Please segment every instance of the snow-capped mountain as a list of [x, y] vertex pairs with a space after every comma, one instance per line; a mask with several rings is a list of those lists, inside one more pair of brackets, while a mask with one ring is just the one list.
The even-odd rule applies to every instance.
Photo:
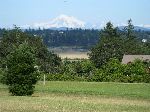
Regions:
[[[106, 24], [107, 23], [103, 21], [101, 22], [93, 23], [93, 24], [85, 22], [80, 20], [75, 17], [71, 16], [68, 16], [63, 14], [59, 16], [46, 22], [35, 23], [31, 25], [29, 25], [19, 26], [23, 29], [26, 29], [31, 28], [36, 29], [41, 28], [50, 29], [57, 30], [61, 29], [59, 30], [64, 30], [68, 28], [77, 28], [92, 29], [103, 29], [103, 28]], [[138, 26], [135, 25], [135, 30], [139, 30], [150, 31], [150, 25], [144, 25], [140, 26], [136, 25]], [[118, 26], [121, 30], [127, 25], [120, 25]]]
[[61, 27], [76, 28], [81, 28], [85, 27], [85, 23], [83, 21], [79, 20], [76, 18], [72, 16], [60, 15], [60, 16], [52, 20], [51, 23], [52, 27], [57, 27], [57, 28]]
[[40, 27], [41, 28], [47, 28], [45, 29], [52, 28], [59, 28], [63, 27], [72, 28], [84, 28], [85, 26], [85, 22], [82, 21], [72, 16], [62, 15], [59, 16], [53, 19], [48, 22], [39, 23], [35, 23], [31, 25], [26, 25], [21, 27], [25, 28], [29, 27], [27, 28], [31, 27], [29, 28], [35, 28], [35, 29]]

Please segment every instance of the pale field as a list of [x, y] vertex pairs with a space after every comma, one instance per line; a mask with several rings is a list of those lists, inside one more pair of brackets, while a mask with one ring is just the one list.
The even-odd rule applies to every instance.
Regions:
[[11, 96], [8, 92], [8, 90], [6, 86], [0, 84], [0, 112], [150, 112], [150, 85], [148, 84], [136, 84], [112, 83], [108, 83], [86, 82], [70, 82], [50, 81], [45, 84], [44, 86], [42, 82], [41, 82], [36, 85], [36, 89], [35, 93], [31, 96]]
[[101, 96], [85, 95], [75, 95], [57, 94], [35, 93], [32, 97], [28, 97], [24, 96], [23, 97], [11, 96], [5, 95], [1, 96], [0, 101], [0, 112], [150, 112], [150, 101], [145, 100], [120, 98], [106, 97]]
[[88, 59], [88, 57], [87, 52], [68, 52], [64, 53], [56, 53], [63, 59], [67, 58], [70, 59]]
[[65, 58], [74, 59], [88, 59], [88, 55], [86, 54], [90, 51], [81, 48], [79, 47], [70, 47], [72, 46], [68, 47], [62, 46], [64, 47], [59, 47], [49, 48], [50, 51], [52, 51], [58, 55], [63, 59]]

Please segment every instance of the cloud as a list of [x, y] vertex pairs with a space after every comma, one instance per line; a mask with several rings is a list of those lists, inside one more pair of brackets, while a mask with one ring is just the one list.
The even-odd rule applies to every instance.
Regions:
[[[42, 22], [34, 23], [30, 25], [27, 25], [19, 26], [24, 29], [31, 27], [29, 28], [33, 28], [38, 29], [39, 27], [42, 28], [47, 28], [45, 29], [52, 28], [58, 28], [62, 27], [75, 28], [88, 28], [101, 29], [105, 27], [107, 22], [109, 21], [105, 20], [97, 22], [94, 21], [93, 25], [92, 23], [85, 23], [85, 22], [78, 19], [76, 17], [64, 15], [65, 14], [61, 14], [61, 15], [55, 18], [50, 20], [51, 21], [46, 22]], [[127, 23], [113, 23], [113, 25], [118, 27], [123, 26], [127, 26]], [[133, 25], [136, 26], [142, 27], [150, 29], [150, 24], [141, 24], [139, 25]]]
[[142, 24], [138, 25], [134, 25], [137, 26], [146, 28], [150, 28], [150, 24]]
[[145, 28], [150, 28], [150, 24], [146, 24], [148, 25], [144, 25]]

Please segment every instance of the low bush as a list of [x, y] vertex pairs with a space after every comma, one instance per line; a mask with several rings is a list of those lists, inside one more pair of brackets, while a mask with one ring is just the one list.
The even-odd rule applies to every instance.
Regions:
[[113, 58], [109, 60], [109, 62], [100, 68], [96, 68], [89, 60], [71, 61], [64, 60], [66, 61], [64, 61], [60, 72], [56, 74], [50, 73], [52, 74], [46, 74], [46, 80], [51, 81], [88, 81], [105, 82], [123, 82], [127, 83], [142, 82], [149, 83], [150, 81], [150, 75], [148, 67], [148, 64], [146, 64], [143, 62], [139, 60], [135, 60], [134, 62], [127, 64], [123, 64], [117, 59]]
[[94, 71], [94, 74], [92, 78], [93, 81], [110, 82], [124, 82], [128, 83], [127, 82], [131, 83], [136, 82], [143, 82], [147, 83], [150, 82], [150, 74], [147, 69], [148, 69], [146, 65], [140, 60], [136, 60], [133, 62], [126, 65], [120, 63], [119, 60], [115, 59], [110, 59], [110, 61], [100, 69], [96, 69], [98, 70]]
[[131, 83], [136, 82], [149, 82], [149, 80], [150, 76], [148, 70], [147, 72], [147, 67], [143, 62], [143, 61], [137, 59], [137, 60], [134, 61], [134, 62], [127, 64], [125, 68], [124, 69], [123, 74], [127, 76], [128, 78], [129, 76], [128, 81], [129, 82]]

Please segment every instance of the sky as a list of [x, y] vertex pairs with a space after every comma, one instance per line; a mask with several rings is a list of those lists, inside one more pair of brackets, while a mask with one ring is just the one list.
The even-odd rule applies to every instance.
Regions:
[[150, 27], [150, 0], [0, 0], [0, 27], [4, 27], [8, 28], [13, 26], [13, 24], [18, 25], [29, 25], [35, 23], [39, 23], [51, 21], [54, 18], [58, 17], [58, 16], [63, 14], [64, 15], [72, 16], [88, 24], [97, 25], [102, 25], [109, 21], [110, 21], [116, 25], [122, 25], [126, 24], [127, 20], [131, 18], [133, 20], [133, 24], [135, 25], [148, 26]]

